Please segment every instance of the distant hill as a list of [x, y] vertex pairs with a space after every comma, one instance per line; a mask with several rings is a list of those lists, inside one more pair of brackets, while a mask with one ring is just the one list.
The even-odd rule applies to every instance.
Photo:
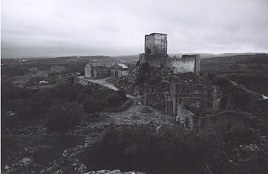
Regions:
[[224, 74], [236, 73], [241, 74], [268, 74], [268, 54], [247, 54], [245, 55], [237, 55], [221, 57], [216, 57], [204, 59], [202, 59], [201, 64], [201, 71], [204, 72], [208, 72]]
[[[181, 55], [190, 54], [199, 54], [201, 57], [201, 59], [207, 58], [220, 57], [225, 57], [241, 55], [254, 55], [259, 53], [224, 53], [220, 54], [204, 53], [170, 53], [172, 54], [167, 54], [171, 57], [181, 58], [183, 56]], [[139, 55], [138, 54], [136, 55], [127, 55], [117, 56], [113, 56], [114, 59], [124, 61], [137, 61], [139, 59]]]
[[121, 56], [114, 56], [112, 57], [118, 61], [120, 60], [121, 61], [125, 61], [129, 62], [134, 61], [138, 61], [139, 59], [139, 55], [125, 55]]
[[177, 56], [175, 57], [179, 58], [183, 55], [188, 54], [199, 54], [201, 57], [201, 59], [205, 58], [220, 57], [234, 56], [239, 55], [254, 55], [259, 53], [224, 53], [220, 54], [204, 53], [173, 53], [168, 55], [171, 57]]
[[216, 57], [204, 59], [201, 60], [201, 73], [212, 73], [218, 76], [223, 77], [227, 77], [241, 85], [245, 86], [248, 89], [256, 92], [260, 94], [268, 95], [268, 54], [248, 54], [244, 55], [236, 55], [224, 57]]

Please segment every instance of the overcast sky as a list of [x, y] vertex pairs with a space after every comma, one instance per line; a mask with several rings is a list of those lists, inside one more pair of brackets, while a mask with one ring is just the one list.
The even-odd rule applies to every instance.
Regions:
[[2, 23], [1, 30], [2, 58], [18, 57], [51, 56], [90, 55], [119, 55], [138, 54], [144, 52], [144, 35], [155, 32], [167, 33], [168, 37], [168, 53], [193, 53], [204, 52], [213, 53], [236, 52], [268, 52], [268, 1], [252, 0], [209, 1], [202, 0], [198, 1], [160, 0], [2, 0]]

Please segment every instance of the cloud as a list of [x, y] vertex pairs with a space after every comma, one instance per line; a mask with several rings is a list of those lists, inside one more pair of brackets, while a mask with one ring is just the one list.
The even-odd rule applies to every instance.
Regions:
[[154, 32], [162, 32], [168, 34], [168, 53], [187, 52], [211, 52], [215, 53], [230, 52], [268, 52], [268, 37], [267, 33], [268, 23], [268, 15], [267, 13], [268, 1], [255, 1], [251, 0], [243, 1], [239, 0], [235, 1], [188, 1], [166, 0], [164, 1], [156, 0], [46, 0], [2, 0], [2, 57], [20, 57], [74, 55], [96, 55], [94, 54], [111, 55], [138, 54], [143, 52], [144, 44], [144, 35]]

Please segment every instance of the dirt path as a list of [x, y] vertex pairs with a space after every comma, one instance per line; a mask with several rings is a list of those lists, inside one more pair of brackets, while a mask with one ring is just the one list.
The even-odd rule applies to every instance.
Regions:
[[[106, 79], [109, 79], [110, 77], [102, 79], [87, 79], [83, 77], [79, 77], [82, 78], [87, 81], [93, 83], [98, 84], [105, 87], [109, 88], [115, 91], [116, 91], [120, 90], [113, 84], [106, 81]], [[131, 99], [138, 99], [138, 98], [129, 94], [126, 95], [126, 96]]]
[[118, 91], [119, 89], [117, 87], [110, 83], [104, 80], [107, 80], [105, 78], [103, 79], [87, 79], [87, 81], [98, 84], [102, 86], [104, 86], [111, 89], [115, 91]]

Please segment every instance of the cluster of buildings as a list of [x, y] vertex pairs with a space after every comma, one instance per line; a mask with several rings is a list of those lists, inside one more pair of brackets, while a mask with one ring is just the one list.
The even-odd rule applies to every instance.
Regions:
[[85, 67], [85, 78], [96, 78], [94, 79], [105, 78], [111, 76], [115, 78], [118, 78], [126, 76], [129, 74], [129, 67], [124, 64], [120, 63], [112, 64], [109, 62], [102, 62], [100, 63], [88, 63]]

